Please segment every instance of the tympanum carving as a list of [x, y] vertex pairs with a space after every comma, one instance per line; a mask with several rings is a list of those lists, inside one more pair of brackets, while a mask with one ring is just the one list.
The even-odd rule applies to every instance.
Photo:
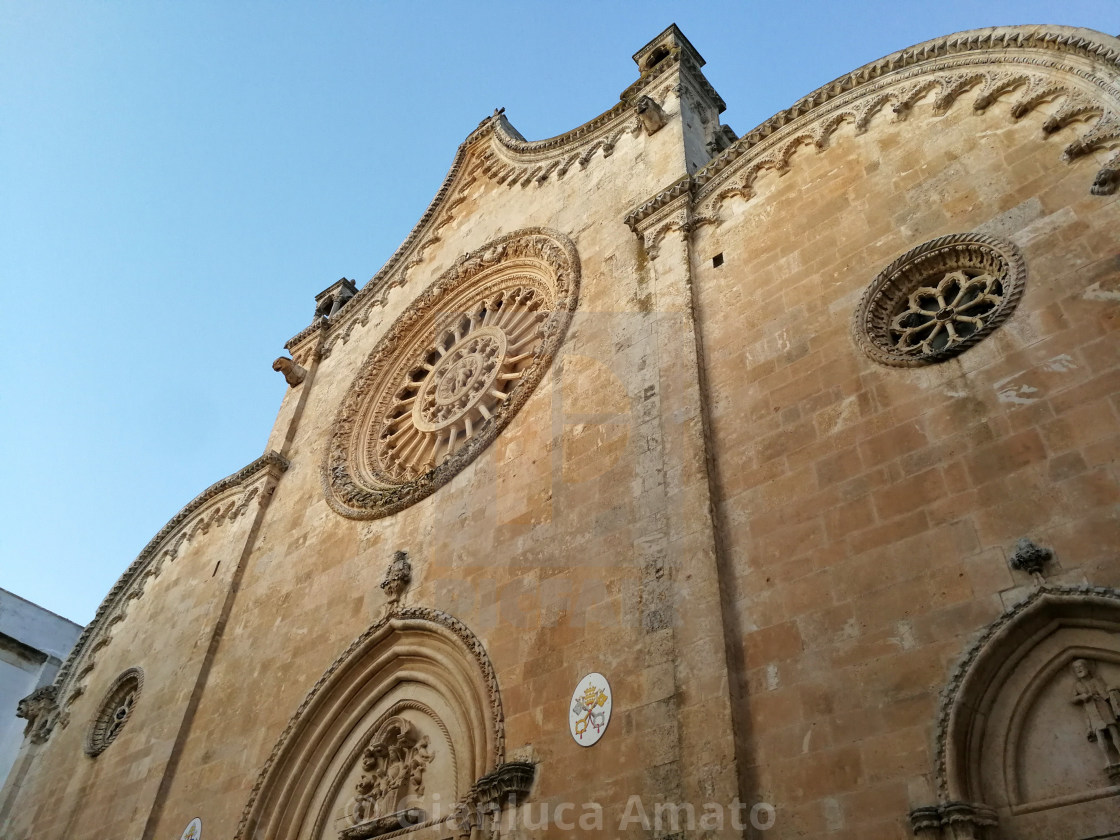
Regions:
[[425, 815], [413, 805], [424, 793], [424, 773], [435, 756], [429, 736], [421, 735], [412, 723], [402, 717], [394, 717], [384, 723], [371, 740], [361, 757], [362, 776], [357, 784], [352, 826], [341, 833], [344, 840], [358, 840], [421, 821]]
[[1085, 718], [1087, 739], [1097, 745], [1101, 752], [1105, 771], [1110, 779], [1120, 781], [1120, 689], [1111, 687], [1096, 673], [1092, 661], [1085, 659], [1077, 659], [1070, 663], [1075, 682], [1072, 702], [1081, 708]]

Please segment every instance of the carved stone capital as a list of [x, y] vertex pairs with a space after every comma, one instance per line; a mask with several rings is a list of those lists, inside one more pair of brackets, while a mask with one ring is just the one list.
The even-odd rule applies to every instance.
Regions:
[[501, 764], [493, 771], [480, 778], [472, 787], [470, 797], [482, 810], [500, 811], [505, 805], [523, 800], [528, 794], [535, 779], [536, 767], [535, 763], [524, 761], [512, 761]]
[[949, 802], [940, 805], [919, 807], [912, 810], [909, 815], [912, 830], [915, 836], [927, 840], [985, 840], [991, 836], [989, 831], [999, 823], [995, 810], [983, 804], [962, 802]]

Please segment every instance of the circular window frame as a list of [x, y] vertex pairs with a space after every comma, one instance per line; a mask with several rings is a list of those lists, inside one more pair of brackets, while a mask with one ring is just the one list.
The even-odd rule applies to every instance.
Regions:
[[[579, 299], [580, 263], [574, 244], [559, 232], [543, 228], [529, 228], [503, 236], [463, 256], [406, 308], [375, 346], [360, 369], [336, 415], [322, 468], [322, 485], [330, 507], [347, 518], [368, 520], [392, 515], [434, 493], [478, 456], [512, 420], [543, 378], [564, 339]], [[517, 371], [518, 378], [485, 424], [436, 465], [408, 479], [394, 479], [379, 468], [380, 430], [374, 428], [394, 398], [399, 401], [403, 371], [423, 363], [434, 337], [445, 333], [453, 322], [473, 317], [471, 313], [495, 294], [514, 287], [542, 296], [536, 333], [540, 336], [531, 361]]]
[[[1017, 246], [1007, 240], [986, 234], [972, 232], [947, 235], [923, 243], [901, 255], [880, 272], [865, 291], [854, 314], [851, 331], [855, 342], [872, 360], [893, 367], [915, 367], [939, 363], [955, 357], [987, 337], [1013, 313], [1024, 291], [1027, 272], [1025, 259]], [[903, 311], [903, 306], [918, 289], [937, 285], [951, 273], [982, 269], [989, 274], [995, 273], [1002, 290], [1000, 301], [984, 317], [981, 326], [967, 336], [935, 351], [918, 354], [900, 351], [890, 336], [893, 322]]]
[[[144, 676], [142, 669], [133, 666], [119, 675], [105, 694], [91, 723], [86, 737], [85, 752], [89, 757], [96, 757], [105, 751], [117, 738], [131, 717], [143, 688]], [[115, 712], [128, 694], [133, 694], [132, 703], [115, 729], [110, 729], [110, 722]]]

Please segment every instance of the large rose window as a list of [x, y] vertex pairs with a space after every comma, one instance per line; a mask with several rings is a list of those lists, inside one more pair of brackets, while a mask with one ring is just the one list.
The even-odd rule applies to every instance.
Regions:
[[475, 457], [512, 418], [544, 374], [565, 333], [578, 296], [579, 264], [573, 245], [557, 233], [536, 229], [507, 236], [465, 257], [428, 289], [393, 325], [365, 362], [344, 402], [334, 429], [323, 476], [329, 502], [340, 514], [355, 518], [375, 518], [393, 513], [433, 492]]

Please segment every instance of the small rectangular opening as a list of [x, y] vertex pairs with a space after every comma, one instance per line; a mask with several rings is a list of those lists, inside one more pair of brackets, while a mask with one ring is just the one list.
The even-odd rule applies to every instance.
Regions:
[[724, 262], [724, 256], [722, 252], [712, 257], [712, 267], [720, 267]]

